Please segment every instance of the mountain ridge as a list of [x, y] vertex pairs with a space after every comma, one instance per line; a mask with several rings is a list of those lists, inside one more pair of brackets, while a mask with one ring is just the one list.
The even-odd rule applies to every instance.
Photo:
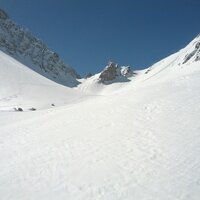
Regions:
[[[73, 69], [67, 65], [60, 59], [59, 55], [51, 50], [40, 40], [35, 37], [28, 31], [15, 23], [10, 19], [8, 15], [4, 10], [0, 9], [0, 49], [11, 56], [16, 59], [20, 62], [33, 70], [54, 81], [60, 84], [70, 87], [74, 87], [81, 83], [78, 79], [82, 77]], [[128, 66], [120, 66], [114, 62], [115, 67], [111, 68], [112, 64], [110, 63], [100, 72], [99, 79], [100, 83], [107, 85], [118, 82], [127, 82], [134, 75], [136, 75], [132, 69]], [[178, 64], [178, 66], [198, 61], [200, 60], [200, 34], [198, 34], [186, 47], [179, 51], [179, 56], [173, 61], [174, 65]], [[157, 63], [156, 63], [148, 68], [145, 73], [148, 73]]]
[[76, 71], [67, 65], [60, 59], [59, 55], [51, 50], [40, 40], [33, 36], [30, 32], [13, 22], [8, 16], [5, 11], [4, 12], [1, 8], [0, 13], [0, 49], [13, 57], [33, 70], [54, 81], [61, 84], [71, 87], [77, 86], [80, 83], [75, 79], [79, 79], [80, 77]]

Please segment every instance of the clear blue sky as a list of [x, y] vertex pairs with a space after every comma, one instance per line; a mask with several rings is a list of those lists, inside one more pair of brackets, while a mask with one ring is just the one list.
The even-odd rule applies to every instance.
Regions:
[[88, 72], [96, 73], [100, 71], [106, 64], [109, 59], [124, 65], [129, 65], [136, 69], [140, 69], [148, 66], [185, 46], [189, 42], [200, 32], [200, 0], [0, 0], [0, 7], [4, 9], [14, 21], [30, 30], [35, 35], [45, 42], [50, 48], [58, 53], [64, 61], [72, 66], [82, 75]]

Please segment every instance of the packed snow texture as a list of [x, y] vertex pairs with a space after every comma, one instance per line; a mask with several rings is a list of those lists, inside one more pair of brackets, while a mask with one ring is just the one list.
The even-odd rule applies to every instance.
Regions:
[[[150, 67], [149, 69], [137, 72], [137, 76], [132, 77], [129, 82], [122, 82], [106, 85], [99, 82], [99, 74], [80, 80], [81, 84], [73, 88], [65, 87], [50, 80], [35, 72], [4, 53], [0, 51], [0, 186], [0, 199], [7, 200], [95, 200], [99, 199], [104, 200], [199, 200], [200, 194], [200, 103], [200, 64], [197, 52], [192, 56], [199, 38], [195, 38], [187, 47]], [[25, 112], [17, 112], [12, 108], [22, 107]], [[191, 58], [185, 63], [186, 54], [191, 54]], [[29, 110], [31, 107], [37, 108], [34, 112]]]

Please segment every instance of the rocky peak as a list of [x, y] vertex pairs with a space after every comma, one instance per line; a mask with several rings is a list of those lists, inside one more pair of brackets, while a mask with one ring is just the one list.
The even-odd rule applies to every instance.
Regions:
[[0, 19], [3, 19], [4, 20], [9, 18], [6, 12], [0, 8]]
[[128, 81], [128, 78], [132, 76], [133, 76], [134, 73], [133, 72], [129, 66], [125, 67], [127, 66], [120, 66], [120, 65], [113, 62], [109, 62], [107, 66], [106, 66], [102, 72], [99, 77], [100, 81], [104, 83], [112, 81], [118, 81], [116, 82], [124, 81]]
[[113, 80], [118, 76], [120, 75], [120, 69], [119, 65], [112, 62], [109, 62], [108, 64], [100, 75], [100, 77], [99, 77], [102, 82], [108, 81], [112, 81]]

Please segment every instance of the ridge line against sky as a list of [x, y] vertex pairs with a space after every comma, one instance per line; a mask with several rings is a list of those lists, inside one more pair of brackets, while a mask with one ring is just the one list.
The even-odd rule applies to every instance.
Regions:
[[199, 9], [200, 5], [200, 1], [196, 0], [178, 0], [174, 1], [170, 0], [166, 1], [162, 0], [142, 0], [138, 1], [132, 0], [83, 0], [42, 0], [0, 0], [0, 7], [5, 10], [14, 22], [26, 28], [34, 35], [45, 42], [52, 50], [58, 53], [65, 62], [77, 70], [82, 76], [89, 72], [96, 73], [102, 70], [109, 58], [122, 65], [129, 65], [134, 69], [140, 69], [148, 67], [163, 58], [179, 50], [189, 43], [200, 31], [200, 27], [199, 23], [200, 15]]

